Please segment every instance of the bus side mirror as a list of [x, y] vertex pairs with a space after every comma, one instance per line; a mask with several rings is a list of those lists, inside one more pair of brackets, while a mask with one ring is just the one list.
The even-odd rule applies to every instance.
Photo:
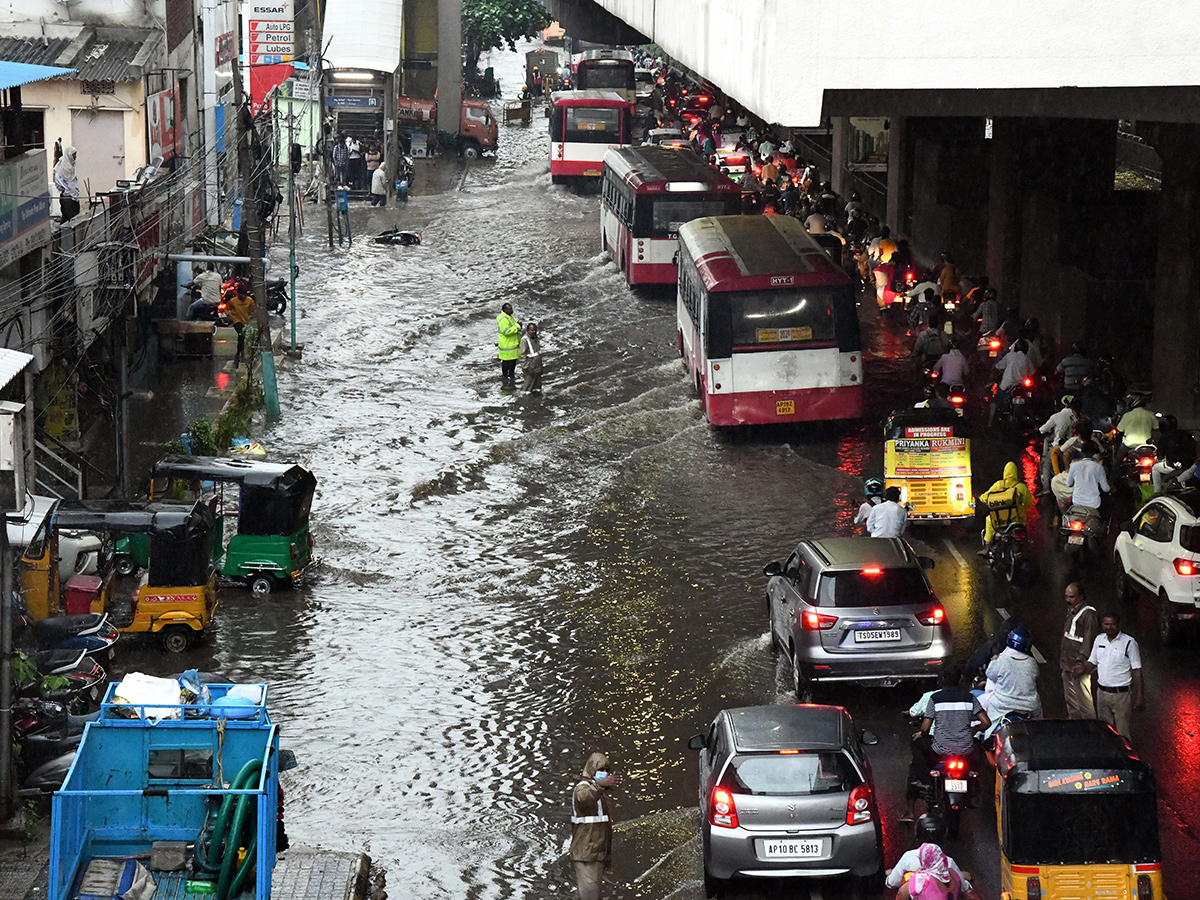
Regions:
[[878, 736], [873, 732], [868, 730], [862, 732], [861, 737], [862, 743], [867, 746], [873, 746], [878, 744]]
[[697, 734], [688, 739], [688, 748], [692, 750], [700, 750], [704, 748], [706, 743], [705, 735], [701, 734]]
[[777, 560], [766, 565], [763, 570], [763, 575], [769, 578], [779, 576], [783, 574], [783, 570], [781, 565]]
[[922, 569], [927, 570], [932, 570], [935, 566], [935, 560], [929, 557], [919, 556], [918, 560]]

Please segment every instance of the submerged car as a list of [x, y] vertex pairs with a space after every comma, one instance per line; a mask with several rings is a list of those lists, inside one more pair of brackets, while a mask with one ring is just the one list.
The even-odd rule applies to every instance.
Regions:
[[952, 656], [952, 636], [944, 608], [930, 587], [923, 570], [934, 567], [932, 558], [918, 557], [903, 540], [860, 537], [803, 540], [784, 563], [772, 562], [764, 568], [770, 632], [774, 646], [790, 657], [793, 685], [800, 700], [811, 700], [815, 683], [845, 681], [890, 687], [904, 680], [935, 679]]
[[719, 896], [731, 878], [832, 877], [853, 873], [869, 892], [882, 889], [884, 876], [881, 826], [870, 767], [862, 746], [877, 743], [873, 733], [859, 733], [845, 709], [835, 706], [791, 705], [748, 707], [723, 710], [716, 716], [707, 735], [695, 735], [688, 746], [699, 752], [704, 878], [707, 897]]

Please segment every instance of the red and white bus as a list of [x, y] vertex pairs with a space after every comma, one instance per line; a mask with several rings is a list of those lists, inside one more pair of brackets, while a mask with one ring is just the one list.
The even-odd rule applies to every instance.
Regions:
[[710, 425], [722, 426], [858, 418], [863, 410], [861, 340], [853, 287], [849, 279], [793, 216], [764, 215], [697, 219], [680, 227], [677, 313], [679, 349]]
[[550, 165], [553, 183], [559, 183], [570, 177], [602, 177], [604, 157], [608, 150], [628, 146], [632, 143], [634, 104], [611, 91], [562, 91], [551, 94], [552, 105], [549, 128], [550, 146]]
[[678, 248], [677, 236], [681, 225], [696, 218], [740, 214], [741, 194], [739, 186], [728, 177], [708, 164], [692, 150], [647, 145], [642, 147], [611, 150], [605, 155], [601, 205], [601, 244], [625, 275], [628, 284], [675, 283], [677, 279], [676, 255]]
[[634, 56], [629, 51], [606, 49], [585, 50], [575, 66], [575, 87], [580, 90], [612, 90], [631, 102], [636, 102], [636, 90], [637, 86]]

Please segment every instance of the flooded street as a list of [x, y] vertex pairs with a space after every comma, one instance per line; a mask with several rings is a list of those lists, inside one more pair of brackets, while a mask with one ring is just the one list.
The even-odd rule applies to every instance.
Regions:
[[[627, 779], [614, 799], [619, 820], [614, 897], [700, 897], [696, 754], [685, 745], [723, 707], [788, 701], [788, 676], [769, 649], [761, 569], [806, 535], [848, 531], [867, 475], [881, 468], [878, 423], [892, 406], [911, 402], [885, 336], [869, 329], [870, 416], [858, 425], [722, 435], [707, 427], [677, 358], [674, 295], [634, 293], [599, 251], [598, 196], [551, 186], [541, 105], [529, 126], [502, 127], [497, 161], [417, 160], [417, 192], [407, 203], [380, 209], [354, 204], [354, 246], [327, 250], [323, 214], [309, 205], [299, 250], [298, 331], [304, 357], [280, 360], [281, 419], [262, 437], [273, 459], [305, 462], [320, 479], [312, 526], [322, 565], [313, 583], [257, 603], [245, 591], [223, 591], [214, 639], [186, 655], [189, 665], [271, 685], [272, 710], [301, 766], [284, 777], [291, 840], [336, 848], [362, 847], [389, 870], [388, 891], [394, 898], [541, 898], [574, 892], [562, 852], [569, 833], [569, 794], [589, 751], [606, 750]], [[930, 578], [949, 613], [961, 659], [999, 622], [997, 607], [1027, 612], [1051, 661], [1042, 674], [1048, 712], [1061, 714], [1055, 639], [1063, 573], [1046, 562], [1041, 587], [1018, 593], [975, 567], [976, 535], [959, 530], [914, 529], [913, 544], [939, 561]], [[892, 690], [844, 689], [835, 697], [881, 739], [869, 753], [882, 799], [888, 862], [910, 845], [899, 824], [909, 728], [901, 713], [922, 691], [911, 684]], [[494, 318], [507, 300], [521, 322], [540, 322], [546, 366], [544, 395], [501, 388]], [[994, 816], [986, 789], [953, 853], [997, 896]], [[975, 464], [979, 492], [1020, 449], [979, 441]], [[1178, 810], [1179, 841], [1163, 830], [1169, 855], [1193, 852], [1194, 796]], [[519, 84], [522, 56], [495, 52], [491, 60], [510, 97]], [[377, 246], [368, 236], [396, 226], [422, 234], [419, 247]], [[166, 671], [177, 661], [132, 648], [123, 662]], [[1139, 621], [1148, 667], [1173, 665]], [[1152, 689], [1142, 724], [1167, 714]], [[823, 896], [852, 896], [853, 886], [832, 882]], [[1194, 674], [1182, 676], [1181, 697], [1197, 690]], [[796, 896], [793, 884], [768, 896]]]

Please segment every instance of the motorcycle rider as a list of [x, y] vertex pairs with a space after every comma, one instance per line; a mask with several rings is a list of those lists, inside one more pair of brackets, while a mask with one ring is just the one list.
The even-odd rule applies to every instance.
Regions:
[[1098, 516], [1102, 499], [1101, 492], [1107, 493], [1111, 490], [1104, 467], [1100, 461], [1103, 457], [1094, 442], [1086, 441], [1081, 448], [1082, 457], [1071, 463], [1067, 473], [1066, 485], [1072, 488], [1072, 508], [1081, 515], [1092, 514]]
[[1013, 342], [1009, 351], [998, 360], [995, 367], [1000, 373], [997, 390], [989, 406], [988, 428], [993, 426], [996, 413], [999, 408], [1008, 404], [1012, 390], [1034, 375], [1034, 368], [1026, 353], [1027, 345], [1022, 339]]
[[938, 360], [934, 365], [933, 372], [939, 376], [941, 382], [948, 385], [963, 384], [970, 371], [969, 362], [955, 343], [951, 342], [949, 348]]
[[882, 538], [898, 538], [902, 537], [906, 527], [907, 519], [907, 512], [904, 506], [900, 504], [901, 494], [899, 487], [892, 486], [886, 489], [883, 502], [876, 506], [869, 513], [866, 525], [871, 537]]
[[997, 532], [1011, 524], [1025, 524], [1027, 511], [1034, 503], [1034, 498], [1026, 485], [1020, 480], [1018, 467], [1014, 461], [1008, 461], [1005, 466], [1002, 477], [979, 496], [979, 504], [988, 510], [983, 537], [984, 546], [977, 554], [986, 557]]
[[875, 477], [866, 479], [864, 483], [864, 489], [867, 500], [861, 504], [853, 521], [854, 525], [865, 525], [872, 510], [883, 502], [885, 485], [882, 479]]
[[1053, 476], [1063, 469], [1061, 463], [1055, 459], [1055, 453], [1070, 436], [1074, 425], [1079, 420], [1081, 403], [1073, 397], [1063, 397], [1062, 408], [1050, 416], [1039, 428], [1039, 432], [1044, 436], [1043, 449], [1041, 461], [1042, 494], [1050, 493], [1050, 482]]
[[1083, 378], [1080, 389], [1076, 395], [1080, 400], [1082, 414], [1092, 422], [1094, 429], [1107, 432], [1112, 426], [1115, 407], [1113, 400], [1094, 376], [1089, 375]]
[[1033, 644], [1032, 635], [1022, 626], [1017, 626], [1009, 632], [1006, 648], [991, 660], [985, 674], [992, 687], [986, 710], [993, 723], [992, 728], [985, 732], [985, 737], [1010, 714], [1017, 713], [1029, 718], [1040, 718], [1042, 714], [1042, 705], [1037, 689], [1038, 665], [1031, 654]]
[[1130, 450], [1150, 443], [1157, 418], [1148, 407], [1150, 396], [1149, 391], [1135, 391], [1131, 390], [1127, 396], [1128, 411], [1122, 416], [1117, 425], [1118, 433], [1114, 456], [1114, 464], [1119, 465], [1124, 461]]
[[196, 300], [190, 304], [186, 314], [187, 319], [194, 320], [204, 315], [210, 314], [216, 310], [220, 302], [223, 279], [214, 264], [209, 264], [206, 269], [194, 276], [193, 281], [185, 285], [186, 288], [199, 290], [200, 294]]
[[1155, 492], [1161, 491], [1164, 483], [1173, 479], [1182, 484], [1194, 476], [1196, 465], [1196, 441], [1188, 431], [1179, 428], [1176, 417], [1168, 414], [1161, 417], [1158, 427], [1157, 460], [1150, 471]]
[[901, 822], [913, 822], [915, 813], [915, 803], [921, 792], [921, 785], [928, 782], [930, 772], [942, 757], [951, 756], [969, 757], [975, 765], [979, 765], [979, 754], [972, 730], [972, 722], [977, 719], [986, 730], [992, 723], [975, 696], [961, 686], [962, 671], [948, 668], [943, 674], [943, 687], [930, 697], [919, 731], [912, 735], [912, 757], [906, 794], [906, 813]]
[[[908, 876], [921, 870], [920, 851], [925, 844], [939, 844], [940, 830], [936, 821], [928, 817], [923, 817], [916, 825], [917, 837], [920, 845], [905, 852], [888, 873], [885, 883], [886, 887], [897, 890], [908, 880]], [[950, 869], [958, 873], [961, 883], [961, 890], [965, 893], [971, 892], [970, 873], [962, 870], [951, 856], [946, 855], [946, 861]]]
[[1071, 353], [1060, 361], [1055, 371], [1062, 378], [1061, 391], [1065, 396], [1075, 394], [1082, 388], [1084, 379], [1092, 375], [1095, 367], [1093, 362], [1085, 353], [1084, 347], [1081, 343], [1077, 342], [1072, 345]]
[[974, 311], [973, 316], [980, 324], [981, 334], [988, 334], [994, 332], [998, 328], [1000, 316], [1000, 309], [997, 292], [994, 288], [986, 287], [983, 292], [983, 298]]
[[913, 354], [922, 366], [934, 366], [947, 351], [950, 342], [941, 328], [941, 318], [936, 313], [929, 316], [928, 326], [919, 334], [915, 344]]

